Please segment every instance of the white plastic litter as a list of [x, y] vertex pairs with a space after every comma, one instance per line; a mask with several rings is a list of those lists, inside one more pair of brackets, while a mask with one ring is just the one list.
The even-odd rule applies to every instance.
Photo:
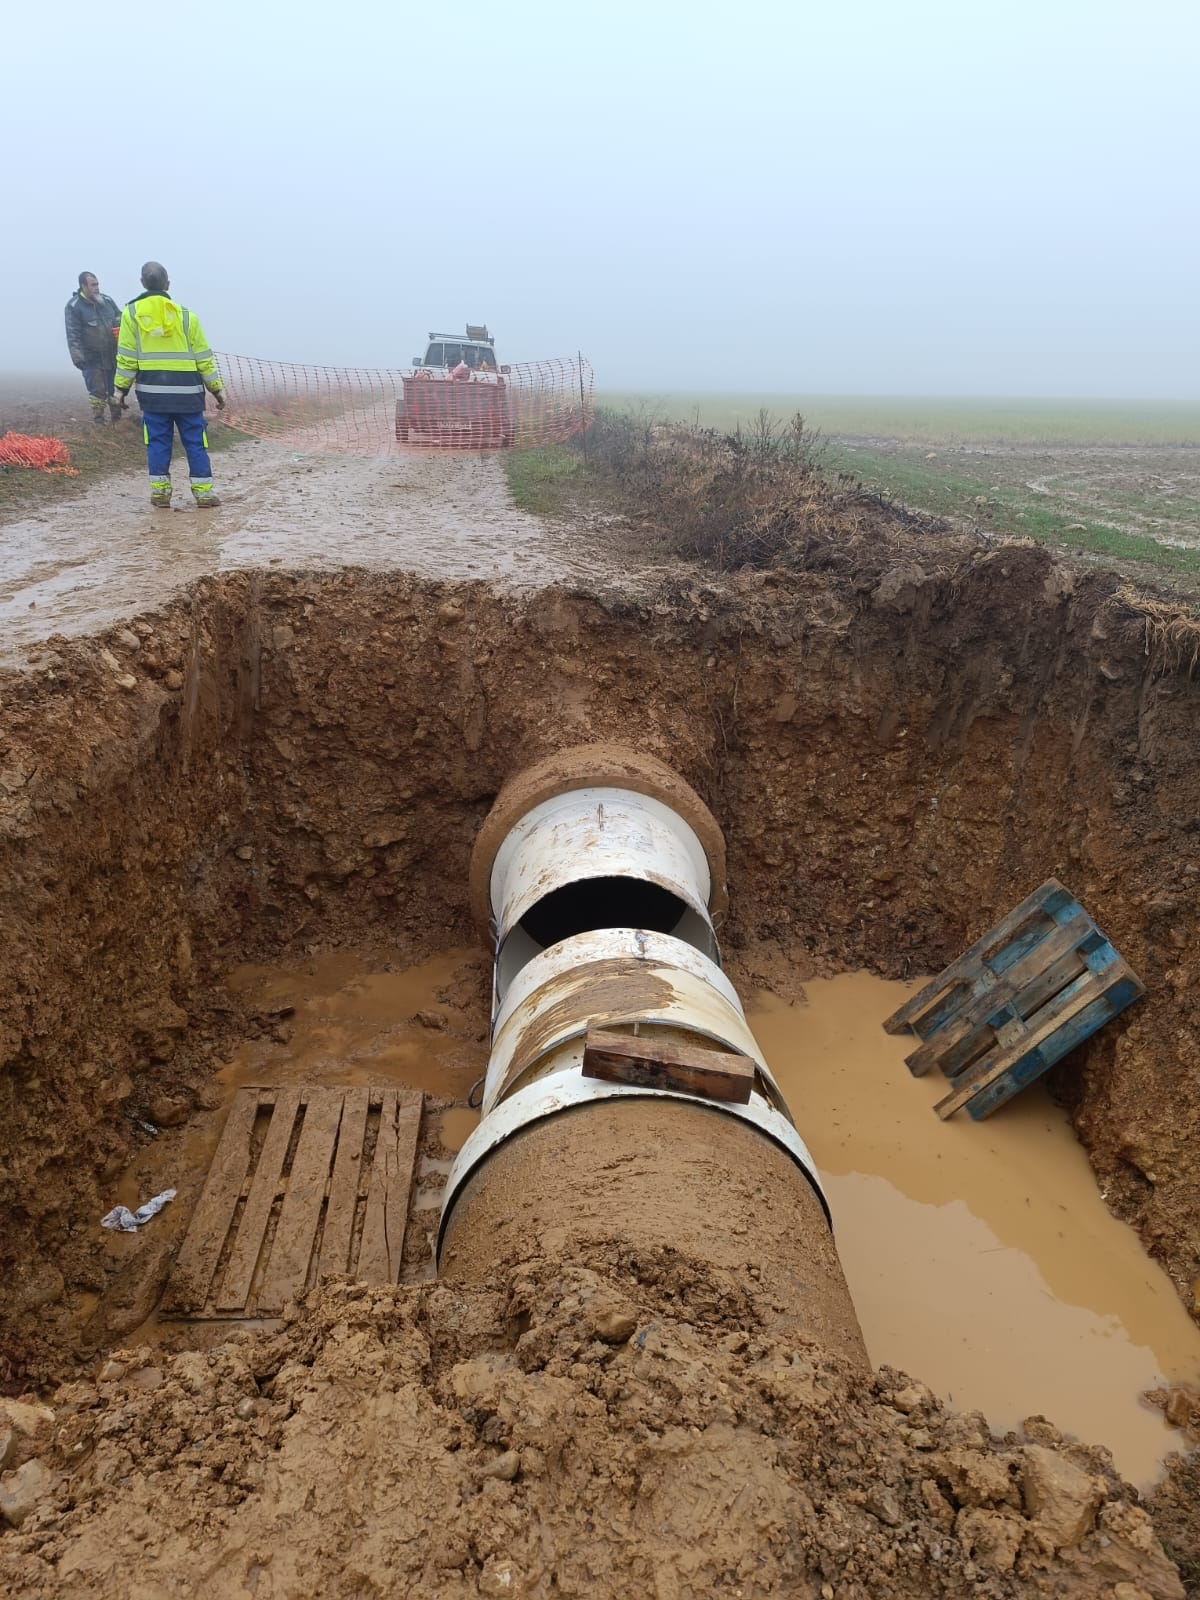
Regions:
[[130, 1211], [127, 1207], [119, 1205], [114, 1208], [101, 1219], [101, 1226], [108, 1229], [127, 1232], [137, 1231], [140, 1226], [148, 1221], [176, 1196], [177, 1191], [173, 1188], [162, 1192], [145, 1203], [135, 1211]]

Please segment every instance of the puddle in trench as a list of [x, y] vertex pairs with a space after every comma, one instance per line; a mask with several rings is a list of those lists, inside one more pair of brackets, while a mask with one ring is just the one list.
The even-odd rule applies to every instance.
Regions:
[[464, 966], [476, 971], [477, 953], [454, 948], [416, 966], [375, 970], [354, 953], [325, 953], [300, 969], [242, 966], [228, 977], [227, 987], [269, 1016], [277, 1007], [292, 1008], [277, 1026], [281, 1036], [245, 1041], [217, 1078], [227, 1095], [245, 1085], [306, 1084], [394, 1086], [421, 1090], [434, 1101], [425, 1105], [413, 1213], [437, 1213], [452, 1160], [429, 1154], [430, 1148], [456, 1153], [479, 1118], [464, 1102], [486, 1065], [487, 1043], [477, 1019], [471, 1019], [466, 1011], [437, 997], [459, 987], [464, 1006], [471, 1006], [470, 976], [462, 977]]
[[449, 1108], [440, 1114], [440, 1142], [447, 1149], [457, 1154], [471, 1133], [478, 1124], [480, 1117], [480, 1111], [458, 1106]]
[[339, 1085], [396, 1085], [463, 1102], [486, 1063], [487, 1045], [464, 1010], [438, 999], [468, 962], [476, 962], [477, 952], [459, 949], [444, 952], [416, 966], [377, 971], [359, 955], [343, 952], [325, 953], [297, 968], [242, 966], [227, 977], [228, 988], [263, 1013], [291, 1007], [290, 1014], [278, 1016], [277, 1036], [246, 1040], [217, 1077], [227, 1093], [243, 1086], [305, 1083]]
[[[486, 992], [480, 993], [480, 953], [471, 949], [450, 949], [417, 966], [404, 966], [400, 953], [384, 967], [354, 952], [323, 953], [292, 967], [241, 966], [226, 977], [227, 988], [275, 1026], [273, 1032], [243, 1041], [215, 1078], [220, 1100], [213, 1114], [195, 1118], [185, 1129], [163, 1131], [115, 1181], [109, 1202], [135, 1209], [158, 1190], [206, 1173], [212, 1163], [229, 1104], [241, 1087], [286, 1085], [383, 1086], [422, 1090], [426, 1094], [414, 1211], [435, 1214], [453, 1157], [478, 1121], [478, 1113], [466, 1106], [467, 1095], [486, 1067]], [[178, 1338], [181, 1324], [170, 1319], [160, 1325], [157, 1311], [119, 1342], [126, 1346], [155, 1344], [165, 1337]], [[103, 1232], [100, 1247], [118, 1265], [140, 1248], [143, 1235]], [[200, 1343], [222, 1337], [223, 1323], [190, 1325], [188, 1337]], [[75, 1317], [82, 1328], [95, 1310], [99, 1295], [80, 1296]], [[185, 1204], [189, 1217], [196, 1198], [185, 1199]], [[421, 1271], [431, 1277], [431, 1261]]]
[[[1110, 1216], [1065, 1115], [1037, 1084], [985, 1124], [961, 1115], [943, 1124], [931, 1109], [946, 1087], [939, 1073], [914, 1081], [902, 1062], [915, 1041], [885, 1035], [880, 1024], [915, 988], [857, 973], [805, 986], [809, 1003], [793, 1006], [773, 996], [757, 996], [749, 1019], [820, 1169], [835, 1219], [838, 1246], [872, 1359], [908, 1370], [959, 1409], [981, 1409], [1000, 1431], [1039, 1411], [1073, 1435], [1108, 1445], [1121, 1472], [1142, 1486], [1155, 1479], [1163, 1455], [1182, 1441], [1138, 1396], [1163, 1381], [1194, 1382], [1200, 1377], [1200, 1338], [1165, 1275], [1145, 1254], [1133, 1231]], [[231, 975], [228, 986], [261, 1012], [294, 1007], [278, 1024], [280, 1036], [246, 1040], [217, 1077], [225, 1103], [247, 1084], [395, 1084], [437, 1097], [426, 1109], [415, 1210], [435, 1211], [449, 1162], [479, 1120], [464, 1102], [486, 1063], [476, 951], [451, 949], [417, 966], [384, 971], [357, 954], [334, 951], [292, 968], [243, 967]], [[223, 1118], [218, 1114], [185, 1130], [174, 1171], [203, 1172], [210, 1164]], [[154, 1192], [130, 1169], [113, 1198], [134, 1207]], [[158, 1334], [153, 1317], [130, 1342], [152, 1342]], [[134, 1236], [110, 1235], [106, 1243], [119, 1254]]]
[[1107, 1444], [1121, 1473], [1142, 1487], [1156, 1479], [1164, 1454], [1183, 1445], [1182, 1436], [1138, 1398], [1145, 1388], [1200, 1379], [1200, 1336], [1166, 1275], [1146, 1254], [1134, 1232], [1110, 1214], [1064, 1112], [1037, 1083], [987, 1121], [975, 1124], [964, 1112], [944, 1123], [931, 1108], [947, 1091], [940, 1072], [914, 1080], [903, 1062], [918, 1041], [884, 1034], [881, 1022], [920, 987], [855, 973], [806, 984], [807, 1003], [792, 1005], [774, 996], [750, 998], [749, 1021], [821, 1173], [835, 1221], [837, 1245], [872, 1360], [907, 1370], [960, 1410], [980, 1409], [1000, 1432], [1036, 1412], [1089, 1443]]

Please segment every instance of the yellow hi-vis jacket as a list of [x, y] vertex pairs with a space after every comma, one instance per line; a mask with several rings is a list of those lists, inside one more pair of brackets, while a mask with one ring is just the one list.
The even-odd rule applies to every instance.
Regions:
[[136, 380], [138, 400], [143, 412], [195, 413], [204, 411], [205, 389], [217, 394], [223, 387], [211, 349], [195, 314], [160, 292], [147, 292], [125, 305], [118, 334], [116, 388], [126, 393]]

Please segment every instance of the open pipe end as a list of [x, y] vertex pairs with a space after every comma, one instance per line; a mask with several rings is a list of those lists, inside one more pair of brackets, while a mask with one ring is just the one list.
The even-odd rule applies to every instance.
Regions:
[[480, 930], [486, 933], [492, 920], [490, 889], [492, 870], [498, 850], [515, 825], [533, 808], [558, 795], [582, 788], [615, 787], [656, 799], [674, 811], [694, 831], [707, 859], [711, 885], [708, 909], [715, 919], [722, 918], [728, 907], [725, 843], [720, 827], [706, 804], [678, 774], [656, 757], [621, 745], [600, 743], [568, 746], [519, 771], [505, 782], [479, 832], [471, 857], [469, 882], [472, 913]]

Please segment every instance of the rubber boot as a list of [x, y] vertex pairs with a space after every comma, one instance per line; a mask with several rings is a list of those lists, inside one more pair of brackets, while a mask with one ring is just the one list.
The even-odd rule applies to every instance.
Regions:
[[193, 486], [192, 491], [197, 508], [205, 510], [215, 508], [220, 505], [220, 500], [211, 487], [201, 488]]
[[92, 421], [94, 425], [103, 426], [106, 421], [104, 412], [105, 402], [103, 397], [89, 396], [89, 402], [92, 412]]
[[171, 505], [172, 491], [172, 486], [169, 479], [151, 479], [151, 503], [152, 507], [169, 509]]

